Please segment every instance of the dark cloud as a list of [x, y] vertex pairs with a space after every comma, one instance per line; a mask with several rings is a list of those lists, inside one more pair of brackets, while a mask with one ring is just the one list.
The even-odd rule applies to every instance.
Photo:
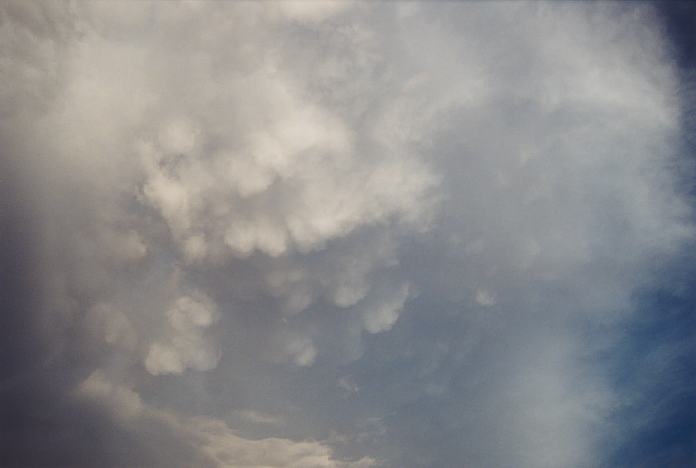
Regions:
[[68, 4], [2, 4], [0, 90], [2, 317], [2, 464], [15, 466], [220, 466], [357, 467], [376, 466], [587, 466], [686, 463], [693, 454], [684, 448], [693, 430], [690, 332], [689, 295], [674, 289], [690, 273], [673, 266], [693, 239], [691, 200], [682, 188], [685, 109], [683, 79], [656, 10], [645, 4], [214, 3], [97, 2]]

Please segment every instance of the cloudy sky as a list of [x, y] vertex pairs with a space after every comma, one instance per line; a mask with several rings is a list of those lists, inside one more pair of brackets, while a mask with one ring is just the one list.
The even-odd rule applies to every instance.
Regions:
[[131, 467], [459, 468], [696, 467], [696, 178], [696, 9], [688, 3], [515, 2], [160, 2], [0, 1], [0, 466]]

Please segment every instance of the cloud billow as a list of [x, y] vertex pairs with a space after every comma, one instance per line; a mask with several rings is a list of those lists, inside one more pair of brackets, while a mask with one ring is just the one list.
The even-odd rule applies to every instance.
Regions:
[[[656, 274], [693, 238], [689, 201], [678, 189], [680, 125], [679, 77], [654, 12], [648, 5], [519, 3], [508, 4], [294, 2], [105, 2], [62, 4], [4, 3], [0, 25], [0, 136], [4, 166], [22, 177], [4, 196], [12, 202], [0, 215], [8, 224], [25, 214], [32, 237], [24, 242], [12, 230], [3, 240], [3, 261], [20, 272], [15, 292], [3, 293], [10, 328], [25, 330], [26, 342], [7, 345], [18, 357], [7, 361], [3, 402], [19, 402], [25, 389], [54, 427], [75, 426], [59, 448], [40, 430], [33, 443], [30, 428], [40, 417], [20, 404], [8, 415], [1, 457], [21, 465], [44, 464], [54, 453], [59, 463], [88, 465], [353, 467], [374, 466], [601, 466], [611, 455], [603, 442], [630, 438], [630, 428], [615, 427], [623, 397], [596, 356], [621, 346], [616, 330], [633, 319], [636, 291], [656, 284]], [[98, 444], [82, 441], [92, 427]]]

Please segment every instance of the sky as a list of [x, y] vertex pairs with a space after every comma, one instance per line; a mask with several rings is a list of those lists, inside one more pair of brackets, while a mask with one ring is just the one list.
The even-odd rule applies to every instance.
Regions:
[[183, 2], [107, 1], [27, 2], [5, 0], [0, 3], [0, 461], [2, 467], [176, 467], [415, 468], [696, 467], [696, 198], [696, 8], [688, 2]]

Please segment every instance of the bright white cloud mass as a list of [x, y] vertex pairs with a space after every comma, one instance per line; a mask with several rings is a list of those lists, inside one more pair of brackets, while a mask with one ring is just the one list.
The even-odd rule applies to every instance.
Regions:
[[411, 467], [605, 467], [612, 450], [632, 434], [613, 418], [627, 403], [595, 356], [612, 353], [635, 307], [635, 292], [658, 283], [660, 273], [694, 235], [689, 202], [679, 187], [681, 123], [680, 78], [653, 7], [641, 3], [209, 2], [5, 2], [0, 5], [0, 130], [5, 236], [8, 261], [21, 262], [27, 300], [12, 302], [27, 341], [7, 348], [27, 354], [25, 370], [2, 382], [5, 402], [30, 402], [31, 410], [8, 413], [2, 456], [12, 466]]

